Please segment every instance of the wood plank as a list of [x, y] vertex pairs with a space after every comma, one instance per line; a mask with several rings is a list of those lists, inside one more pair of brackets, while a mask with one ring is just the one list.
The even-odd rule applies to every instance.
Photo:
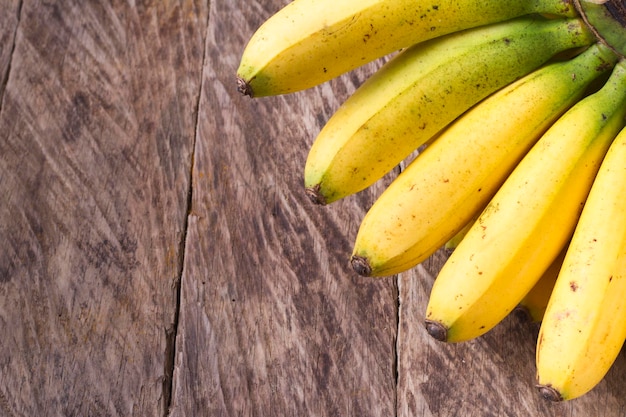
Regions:
[[[325, 86], [291, 96], [252, 101], [236, 96], [232, 80], [239, 58], [237, 51], [214, 49], [230, 33], [242, 47], [256, 26], [279, 7], [254, 4], [243, 7], [214, 2], [207, 48], [209, 54], [202, 105], [220, 103], [221, 113], [201, 118], [194, 171], [194, 196], [182, 289], [181, 327], [178, 340], [173, 415], [312, 415], [487, 416], [552, 415], [557, 416], [624, 415], [625, 408], [617, 389], [623, 385], [624, 361], [622, 356], [601, 386], [583, 399], [555, 405], [540, 399], [534, 389], [534, 348], [536, 328], [511, 316], [490, 333], [474, 341], [455, 345], [440, 344], [428, 337], [422, 327], [423, 314], [433, 277], [445, 260], [442, 251], [420, 267], [399, 277], [399, 314], [396, 410], [389, 411], [390, 395], [371, 374], [354, 374], [353, 363], [361, 367], [372, 366], [368, 357], [345, 362], [343, 344], [332, 343], [331, 333], [342, 339], [347, 328], [353, 329], [350, 345], [372, 349], [371, 340], [385, 340], [364, 327], [363, 319], [373, 307], [370, 292], [355, 302], [350, 287], [376, 286], [380, 302], [392, 304], [395, 296], [394, 279], [357, 280], [347, 271], [346, 260], [360, 217], [382, 187], [319, 211], [302, 200], [300, 173], [311, 139], [336, 107], [369, 72], [357, 71], [355, 78], [345, 77]], [[319, 359], [326, 352], [332, 378], [319, 377]], [[336, 315], [324, 314], [340, 307], [345, 324], [336, 330]], [[354, 397], [358, 383], [369, 388], [369, 397]], [[377, 332], [382, 318], [372, 315], [371, 329]], [[221, 214], [211, 209], [224, 204], [228, 208]], [[228, 143], [217, 148], [210, 144], [221, 139]], [[388, 385], [388, 370], [381, 379]], [[318, 317], [313, 323], [302, 317]]]
[[206, 1], [105, 2], [85, 1], [40, 2], [24, 0], [0, 118], [0, 240], [0, 414], [4, 416], [160, 416], [167, 410], [173, 334], [186, 218], [195, 125], [208, 12]]
[[302, 183], [302, 171], [308, 149], [324, 121], [361, 80], [356, 74], [309, 91], [287, 96], [255, 100], [238, 95], [234, 78], [241, 52], [253, 29], [286, 2], [277, 0], [269, 1], [218, 0], [211, 3], [207, 54], [193, 174], [193, 197], [183, 275], [172, 416], [389, 416], [395, 414], [395, 349], [397, 310], [397, 291], [395, 280], [361, 280], [348, 270], [347, 263], [359, 219], [373, 199], [374, 190], [328, 207], [316, 207], [306, 199]]

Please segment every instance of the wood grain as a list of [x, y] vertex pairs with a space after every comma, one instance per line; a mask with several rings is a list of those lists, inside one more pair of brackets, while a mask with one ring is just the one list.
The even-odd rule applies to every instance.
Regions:
[[[301, 175], [307, 150], [324, 121], [359, 80], [348, 78], [304, 93], [254, 101], [236, 92], [235, 75], [241, 51], [252, 31], [279, 6], [277, 1], [263, 9], [258, 2], [212, 1], [204, 79], [193, 175], [193, 195], [182, 285], [180, 321], [172, 416], [294, 416], [393, 415], [395, 411], [395, 347], [397, 311], [397, 290], [394, 279], [364, 282], [346, 268], [352, 240], [365, 207], [372, 202], [372, 192], [331, 207], [313, 206], [305, 196]], [[225, 43], [224, 33], [230, 36], [229, 48], [217, 47]]]
[[168, 347], [172, 345], [182, 244], [185, 233], [191, 164], [208, 10], [204, 2], [139, 2], [135, 5], [81, 0], [57, 2], [23, 1], [0, 117], [0, 193], [4, 198], [0, 210], [0, 332], [0, 414], [11, 416], [160, 416], [167, 409]]
[[0, 0], [0, 9], [3, 11], [0, 14], [0, 103], [1, 105], [3, 95], [5, 88], [14, 46], [15, 35], [21, 9], [21, 0]]
[[350, 271], [347, 260], [362, 216], [395, 174], [391, 174], [369, 190], [325, 207], [312, 205], [304, 195], [302, 173], [308, 149], [319, 130], [337, 108], [382, 62], [374, 63], [311, 90], [280, 97], [249, 99], [236, 92], [235, 73], [243, 47], [255, 29], [288, 0], [138, 1], [133, 2], [0, 0], [0, 249], [0, 417], [21, 416], [403, 416], [524, 416], [577, 417], [626, 415], [626, 357], [622, 353], [604, 381], [584, 398], [561, 404], [548, 404], [534, 390], [534, 347], [537, 328], [512, 316], [478, 340], [450, 345], [433, 341], [423, 329], [423, 316], [432, 283], [447, 256], [441, 251], [416, 269], [388, 279], [363, 279]]

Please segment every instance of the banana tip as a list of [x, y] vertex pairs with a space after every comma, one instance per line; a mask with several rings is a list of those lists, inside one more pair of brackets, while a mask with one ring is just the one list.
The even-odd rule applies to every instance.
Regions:
[[253, 91], [249, 83], [239, 76], [237, 78], [237, 88], [238, 92], [246, 96], [252, 97], [254, 96]]
[[353, 270], [358, 274], [362, 276], [367, 277], [371, 276], [372, 270], [367, 258], [357, 255], [353, 255], [351, 258], [350, 263]]
[[554, 402], [558, 402], [563, 401], [563, 398], [559, 392], [553, 387], [549, 384], [545, 385], [541, 384], [536, 386], [541, 396], [545, 399]]
[[430, 320], [426, 320], [425, 323], [426, 330], [429, 335], [435, 339], [442, 342], [447, 342], [447, 329], [445, 326], [438, 322]]
[[309, 187], [306, 188], [306, 194], [310, 201], [315, 204], [320, 205], [326, 205], [326, 200], [324, 196], [320, 193], [321, 186], [319, 184]]
[[532, 315], [527, 307], [520, 305], [519, 305], [514, 308], [513, 313], [520, 321], [526, 323], [534, 321]]

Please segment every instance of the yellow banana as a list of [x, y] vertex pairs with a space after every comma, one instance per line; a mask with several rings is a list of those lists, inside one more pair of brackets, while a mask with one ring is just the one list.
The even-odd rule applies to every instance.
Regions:
[[566, 253], [567, 247], [566, 245], [541, 277], [515, 308], [515, 312], [519, 313], [519, 315], [528, 318], [530, 322], [540, 323], [543, 319], [547, 305]]
[[367, 276], [391, 275], [411, 268], [422, 262], [455, 235], [473, 218], [477, 217], [508, 175], [546, 129], [573, 104], [581, 98], [585, 90], [593, 80], [610, 69], [616, 62], [615, 56], [607, 47], [597, 44], [571, 60], [550, 64], [503, 88], [475, 106], [455, 121], [402, 172], [381, 195], [365, 216], [358, 231], [353, 251], [352, 266], [360, 274]]
[[612, 140], [623, 125], [626, 112], [626, 62], [619, 61], [606, 84], [597, 92], [581, 100], [553, 124], [511, 173], [443, 267], [435, 280], [426, 312], [426, 326], [428, 333], [439, 340], [453, 342], [467, 340], [482, 335], [507, 316], [533, 286], [571, 237], [581, 210], [599, 166]]
[[428, 41], [401, 52], [364, 83], [338, 110], [330, 119], [312, 145], [305, 166], [305, 186], [312, 200], [319, 203], [328, 203], [366, 188], [384, 175], [448, 124], [473, 105], [493, 92], [537, 68], [559, 51], [592, 43], [594, 37], [579, 19], [546, 19], [537, 16], [522, 18], [456, 33]]
[[[540, 330], [536, 354], [538, 386], [543, 396], [553, 401], [574, 399], [589, 391], [601, 381], [618, 355], [626, 337], [626, 197], [626, 129], [620, 133], [611, 146], [601, 166], [585, 204], [551, 297]], [[620, 88], [626, 88], [623, 83]]]
[[441, 0], [434, 2], [420, 0], [295, 0], [269, 18], [252, 36], [243, 52], [237, 73], [240, 92], [255, 97], [289, 93], [315, 86], [376, 59], [423, 41], [465, 29], [533, 13], [544, 13], [572, 17], [577, 14], [571, 2], [558, 0]]

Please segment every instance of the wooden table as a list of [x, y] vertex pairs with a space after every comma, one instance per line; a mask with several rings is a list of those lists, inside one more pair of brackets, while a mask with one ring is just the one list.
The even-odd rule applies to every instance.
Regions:
[[445, 259], [443, 252], [407, 274], [376, 280], [355, 276], [346, 263], [361, 218], [392, 175], [365, 192], [326, 207], [312, 206], [303, 192], [302, 171], [309, 146], [329, 115], [377, 67], [375, 63], [317, 88], [287, 96], [252, 100], [236, 93], [235, 72], [242, 49], [253, 31], [287, 0], [139, 1], [131, 2], [0, 0], [0, 366], [0, 416], [7, 416], [505, 416], [625, 416], [626, 359], [622, 354], [606, 379], [591, 394], [569, 403], [549, 404], [533, 388], [536, 327], [511, 316], [483, 338], [452, 346], [433, 341], [423, 330], [423, 314], [434, 275]]

